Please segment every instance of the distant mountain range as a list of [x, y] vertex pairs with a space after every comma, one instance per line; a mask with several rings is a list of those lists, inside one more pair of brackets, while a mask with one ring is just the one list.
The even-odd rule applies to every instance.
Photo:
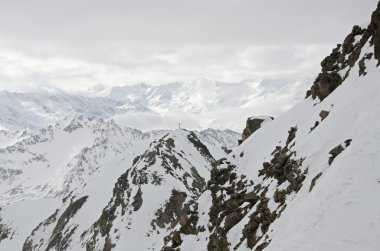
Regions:
[[241, 130], [242, 119], [254, 114], [268, 114], [276, 116], [292, 106], [296, 102], [303, 98], [306, 87], [312, 82], [306, 78], [295, 80], [287, 80], [283, 79], [273, 80], [266, 79], [258, 81], [243, 81], [239, 83], [225, 83], [207, 80], [200, 80], [189, 83], [174, 83], [156, 86], [141, 84], [108, 88], [101, 85], [96, 85], [87, 92], [77, 93], [68, 93], [57, 89], [51, 90], [42, 90], [31, 93], [13, 93], [5, 91], [0, 92], [0, 127], [11, 129], [37, 129], [55, 123], [64, 117], [74, 114], [88, 116], [93, 116], [105, 119], [114, 118], [118, 123], [144, 130], [177, 128], [180, 122], [184, 128], [194, 129], [217, 128]]

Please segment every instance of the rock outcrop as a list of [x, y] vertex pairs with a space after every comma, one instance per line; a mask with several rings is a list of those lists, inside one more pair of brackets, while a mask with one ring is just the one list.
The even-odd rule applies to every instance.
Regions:
[[272, 120], [275, 118], [268, 116], [262, 116], [258, 117], [249, 117], [246, 122], [246, 126], [242, 133], [242, 140], [238, 143], [241, 144], [243, 142], [251, 135], [260, 128], [262, 124], [265, 121]]
[[367, 28], [363, 28], [356, 25], [353, 28], [351, 33], [347, 36], [342, 44], [338, 44], [331, 54], [324, 59], [321, 63], [322, 69], [321, 71], [315, 80], [311, 88], [306, 92], [306, 99], [310, 96], [314, 99], [318, 97], [321, 101], [333, 92], [349, 75], [352, 68], [358, 60], [359, 62], [359, 75], [366, 75], [365, 68], [366, 70], [365, 62], [373, 57], [372, 53], [364, 54], [360, 59], [361, 51], [368, 41], [374, 45], [374, 57], [378, 60], [380, 60], [380, 3], [379, 3], [376, 10], [372, 13], [371, 22]]

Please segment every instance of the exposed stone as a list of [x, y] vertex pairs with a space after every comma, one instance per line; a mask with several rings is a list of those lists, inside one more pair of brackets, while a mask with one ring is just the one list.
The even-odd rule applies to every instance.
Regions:
[[291, 127], [289, 131], [288, 132], [288, 137], [286, 143], [287, 147], [288, 145], [296, 136], [297, 127]]
[[352, 139], [348, 139], [344, 141], [345, 145], [345, 147], [351, 146], [350, 145], [352, 141]]
[[242, 219], [244, 215], [237, 211], [235, 211], [228, 214], [225, 219], [225, 223], [224, 225], [226, 229], [227, 230], [231, 229], [234, 226]]
[[372, 58], [373, 54], [374, 53], [368, 53], [368, 54], [366, 53], [359, 62], [358, 64], [359, 66], [359, 76], [365, 76], [367, 74], [366, 69], [365, 60], [370, 60]]
[[142, 196], [142, 192], [140, 186], [138, 190], [136, 193], [136, 194], [133, 199], [132, 205], [134, 209], [134, 211], [138, 211], [141, 207], [143, 202]]
[[228, 147], [223, 146], [221, 147], [223, 151], [227, 154], [229, 154], [233, 151], [232, 150], [227, 148]]
[[322, 176], [322, 172], [320, 173], [319, 173], [312, 179], [311, 184], [309, 190], [310, 193], [313, 189], [315, 185], [317, 180]]
[[284, 204], [286, 199], [286, 194], [287, 194], [285, 190], [276, 190], [274, 194], [274, 201], [277, 203]]
[[334, 160], [339, 154], [343, 152], [345, 148], [340, 145], [339, 145], [335, 147], [328, 153], [332, 156], [329, 157], [329, 161], [328, 162], [330, 166]]
[[7, 239], [10, 235], [11, 231], [9, 227], [4, 224], [1, 223], [1, 219], [2, 220], [0, 217], [0, 242], [5, 239]]
[[254, 192], [250, 192], [243, 195], [243, 200], [246, 202], [255, 203], [259, 200], [259, 196]]
[[[309, 91], [306, 94], [306, 98], [310, 96], [314, 99], [318, 97], [322, 101], [336, 89], [347, 78], [355, 64], [359, 59], [362, 49], [369, 39], [371, 37], [373, 37], [374, 44], [375, 58], [380, 59], [380, 34], [379, 30], [380, 24], [380, 12], [379, 8], [373, 13], [371, 22], [367, 29], [363, 29], [358, 26], [354, 26], [350, 34], [349, 33], [342, 44], [338, 44], [336, 48], [321, 62], [321, 73], [318, 75]], [[365, 75], [365, 60], [370, 58], [372, 56], [366, 56], [359, 61], [359, 75]], [[359, 35], [359, 40], [355, 38]], [[343, 73], [345, 75], [339, 75]]]
[[372, 14], [371, 18], [371, 22], [368, 28], [372, 35], [373, 34], [374, 54], [375, 58], [380, 61], [380, 1], [377, 6], [377, 8]]
[[186, 193], [175, 190], [172, 190], [171, 196], [170, 197], [166, 204], [156, 212], [156, 219], [153, 220], [152, 223], [157, 226], [161, 228], [165, 228], [165, 225], [168, 224], [173, 228], [179, 221], [181, 217], [185, 212], [184, 211], [184, 203], [186, 199], [187, 195]]
[[173, 248], [180, 246], [182, 242], [182, 240], [179, 232], [177, 231], [175, 231], [172, 238], [172, 247], [175, 247]]
[[215, 160], [213, 156], [211, 154], [208, 149], [198, 138], [195, 134], [194, 132], [190, 132], [187, 137], [188, 139], [194, 146], [204, 157], [211, 162], [214, 162]]
[[[240, 143], [239, 141], [239, 144], [243, 142], [251, 135], [261, 127], [261, 124], [266, 120], [264, 119], [257, 118], [251, 117], [253, 118], [248, 118], [246, 122], [246, 126], [242, 134], [242, 139]], [[274, 118], [272, 117], [268, 117], [273, 120]]]
[[319, 117], [320, 116], [322, 121], [329, 115], [329, 111], [323, 110], [319, 113]]
[[265, 161], [263, 164], [263, 169], [259, 170], [259, 176], [264, 176], [264, 179], [269, 178], [275, 178], [279, 185], [286, 181], [287, 181], [291, 184], [287, 188], [287, 193], [290, 193], [294, 191], [298, 191], [302, 186], [302, 184], [305, 178], [305, 174], [301, 172], [299, 168], [302, 164], [304, 159], [301, 158], [297, 160], [293, 159], [294, 152], [289, 151], [286, 145], [283, 149], [276, 153], [270, 163]]
[[337, 73], [335, 72], [323, 72], [318, 75], [318, 76], [314, 82], [314, 84], [311, 88], [311, 95], [314, 100], [317, 96], [318, 97], [322, 100], [324, 99], [338, 87], [343, 81], [342, 77]]
[[[128, 176], [130, 171], [130, 169], [120, 176], [114, 186], [113, 191], [113, 195], [111, 199], [107, 205], [103, 210], [101, 215], [97, 221], [92, 225], [93, 234], [90, 239], [86, 244], [86, 250], [94, 250], [97, 240], [99, 233], [101, 237], [109, 238], [109, 234], [113, 225], [113, 222], [116, 218], [116, 212], [117, 208], [121, 207], [121, 214], [124, 215], [131, 196], [131, 189], [129, 186]], [[84, 235], [85, 233], [81, 234]]]
[[187, 215], [183, 214], [184, 215], [181, 215], [179, 222], [179, 223], [182, 227], [187, 225], [189, 223], [189, 219], [188, 219]]
[[73, 227], [70, 231], [63, 231], [67, 225], [69, 221], [77, 212], [83, 205], [86, 201], [88, 197], [89, 196], [84, 196], [69, 205], [59, 218], [54, 228], [48, 244], [46, 250], [54, 249], [59, 250], [66, 250], [71, 240], [70, 239], [74, 232], [77, 226], [77, 225]]
[[280, 146], [276, 146], [275, 150], [271, 153], [272, 156], [276, 153], [282, 149], [282, 147]]
[[309, 133], [311, 132], [320, 124], [319, 121], [316, 121], [313, 127], [310, 128], [310, 132]]

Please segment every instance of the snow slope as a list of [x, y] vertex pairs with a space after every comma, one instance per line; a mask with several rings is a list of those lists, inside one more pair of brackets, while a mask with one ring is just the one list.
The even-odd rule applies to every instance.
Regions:
[[[351, 61], [352, 64], [339, 63], [339, 67], [335, 67], [344, 81], [335, 90], [334, 82], [322, 82], [327, 86], [318, 86], [332, 92], [322, 99], [310, 96], [286, 113], [257, 131], [225, 158], [221, 159], [212, 171], [207, 190], [198, 201], [199, 211], [189, 215], [200, 218], [192, 227], [203, 230], [187, 233], [180, 225], [172, 232], [165, 246], [169, 251], [178, 248], [182, 250], [350, 250], [369, 250], [374, 251], [380, 249], [380, 202], [377, 198], [380, 188], [380, 127], [380, 89], [378, 84], [380, 77], [378, 49], [380, 49], [379, 32], [380, 4], [374, 14], [370, 26], [364, 30], [357, 32], [355, 27], [343, 47], [336, 50], [347, 54], [344, 60]], [[350, 45], [351, 36], [354, 49], [345, 52]], [[334, 53], [327, 60], [340, 58]], [[334, 70], [321, 73], [334, 75]]]

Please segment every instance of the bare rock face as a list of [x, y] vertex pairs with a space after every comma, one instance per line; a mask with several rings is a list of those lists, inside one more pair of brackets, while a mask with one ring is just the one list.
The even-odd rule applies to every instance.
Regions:
[[380, 61], [380, 3], [379, 3], [376, 10], [372, 13], [371, 22], [367, 28], [362, 28], [358, 26], [354, 26], [350, 34], [344, 40], [343, 44], [338, 44], [331, 54], [324, 59], [321, 63], [321, 71], [315, 80], [311, 88], [306, 92], [306, 99], [310, 96], [314, 99], [318, 97], [321, 101], [329, 95], [349, 76], [351, 69], [355, 64], [357, 62], [359, 62], [359, 75], [365, 75], [365, 60], [368, 60], [372, 58], [372, 53], [366, 54], [360, 59], [360, 54], [362, 49], [369, 40], [374, 47], [374, 57]]
[[374, 50], [375, 58], [380, 61], [380, 3], [379, 1], [377, 8], [373, 13], [371, 17], [371, 22], [368, 28], [369, 31], [373, 34], [373, 38]]
[[260, 128], [262, 123], [267, 120], [272, 120], [275, 118], [268, 116], [266, 117], [252, 117], [248, 118], [246, 123], [246, 127], [243, 131], [242, 135], [242, 139], [243, 140], [239, 141], [239, 144], [243, 142], [252, 134]]
[[323, 110], [319, 113], [320, 118], [321, 116], [321, 121], [322, 121], [329, 115], [329, 111]]

